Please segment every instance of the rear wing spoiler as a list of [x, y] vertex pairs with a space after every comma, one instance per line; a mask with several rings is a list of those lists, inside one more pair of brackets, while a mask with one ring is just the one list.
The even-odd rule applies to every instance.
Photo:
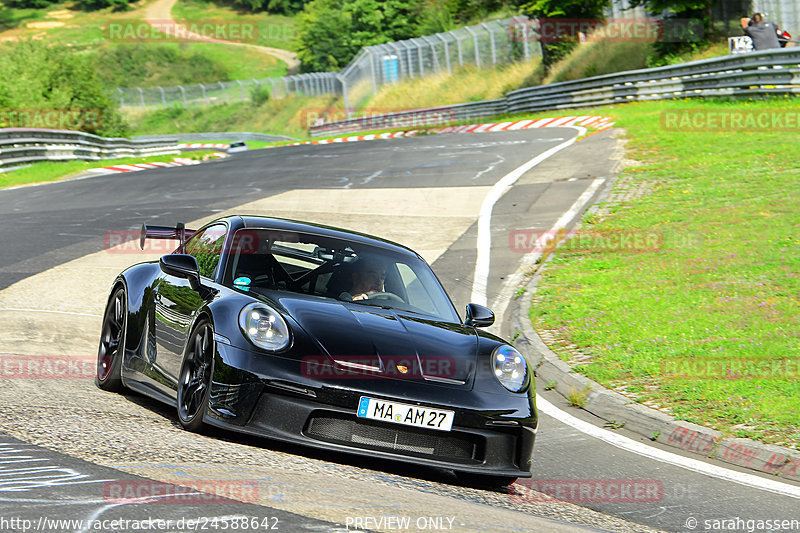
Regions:
[[175, 227], [163, 226], [156, 226], [144, 224], [142, 226], [140, 238], [140, 246], [143, 250], [146, 239], [159, 239], [180, 240], [179, 253], [185, 253], [185, 241], [197, 232], [194, 230], [186, 229], [184, 223], [178, 222]]

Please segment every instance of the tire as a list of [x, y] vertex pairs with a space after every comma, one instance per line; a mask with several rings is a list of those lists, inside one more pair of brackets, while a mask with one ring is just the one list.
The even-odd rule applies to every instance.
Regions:
[[199, 432], [205, 429], [203, 419], [206, 413], [210, 394], [211, 379], [213, 374], [214, 342], [213, 328], [209, 322], [203, 320], [193, 331], [188, 342], [178, 381], [177, 402], [177, 412], [179, 422], [184, 429], [194, 432]]
[[463, 484], [476, 487], [493, 488], [504, 488], [512, 484], [517, 481], [517, 477], [502, 476], [496, 475], [487, 475], [461, 472], [457, 472], [456, 476]]
[[104, 315], [97, 361], [95, 383], [102, 390], [113, 392], [120, 392], [123, 388], [121, 377], [121, 367], [125, 344], [127, 321], [127, 296], [124, 288], [118, 287], [113, 293], [107, 305]]

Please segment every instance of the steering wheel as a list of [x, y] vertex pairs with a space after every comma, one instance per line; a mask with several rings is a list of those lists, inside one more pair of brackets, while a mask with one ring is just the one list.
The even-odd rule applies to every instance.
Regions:
[[391, 292], [375, 292], [367, 295], [367, 299], [371, 300], [376, 299], [382, 299], [400, 302], [405, 303], [403, 299], [397, 295]]

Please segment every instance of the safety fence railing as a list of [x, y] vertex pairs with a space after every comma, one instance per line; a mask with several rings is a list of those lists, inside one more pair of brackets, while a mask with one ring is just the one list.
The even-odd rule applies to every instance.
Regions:
[[0, 129], [0, 167], [8, 167], [43, 161], [61, 161], [78, 160], [93, 161], [119, 158], [179, 154], [178, 141], [177, 136], [167, 136], [155, 137], [145, 140], [134, 140], [122, 138], [106, 138], [78, 131], [19, 128]]
[[477, 25], [442, 33], [362, 48], [353, 60], [341, 71], [302, 74], [281, 77], [192, 84], [164, 87], [118, 88], [112, 93], [122, 108], [156, 109], [176, 106], [184, 108], [208, 105], [257, 101], [267, 91], [272, 99], [290, 96], [316, 96], [328, 94], [343, 95], [347, 104], [357, 105], [362, 98], [377, 91], [378, 87], [404, 79], [420, 77], [439, 72], [450, 72], [459, 66], [474, 65], [478, 68], [507, 63], [541, 54], [536, 22], [521, 16]]
[[[411, 110], [319, 124], [310, 127], [312, 136], [318, 136], [375, 129], [405, 127], [409, 116], [415, 118], [414, 126], [433, 125], [488, 116], [490, 110], [496, 110], [495, 115], [514, 114], [662, 99], [689, 98], [708, 96], [741, 97], [755, 97], [778, 94], [800, 94], [800, 48], [786, 48], [714, 58], [675, 65], [617, 73], [578, 80], [531, 87], [510, 92], [502, 99], [433, 108], [435, 113], [429, 109]], [[450, 117], [447, 122], [441, 117]]]

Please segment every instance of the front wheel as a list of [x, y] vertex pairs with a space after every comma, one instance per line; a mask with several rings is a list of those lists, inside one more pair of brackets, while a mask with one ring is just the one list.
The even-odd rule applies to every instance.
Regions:
[[209, 400], [211, 381], [213, 368], [214, 348], [213, 328], [209, 322], [203, 322], [196, 327], [189, 340], [180, 373], [177, 392], [178, 418], [182, 427], [189, 431], [198, 432], [204, 428], [203, 420]]
[[503, 476], [497, 475], [489, 475], [460, 472], [456, 472], [456, 475], [459, 480], [466, 485], [478, 487], [495, 488], [502, 488], [511, 485], [517, 481], [516, 477]]
[[104, 315], [102, 326], [100, 343], [98, 351], [97, 368], [95, 380], [97, 386], [101, 389], [108, 391], [117, 392], [122, 389], [121, 372], [122, 359], [125, 348], [125, 332], [127, 320], [126, 294], [124, 288], [120, 287], [114, 291], [107, 305]]

